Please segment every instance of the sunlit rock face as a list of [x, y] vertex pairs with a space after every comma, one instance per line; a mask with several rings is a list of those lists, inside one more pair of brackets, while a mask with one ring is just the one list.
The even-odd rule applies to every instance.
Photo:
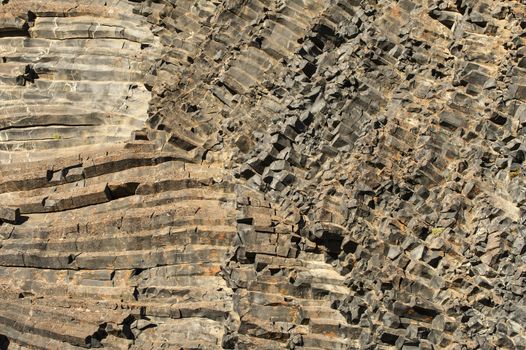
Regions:
[[2, 7], [0, 18], [1, 93], [0, 162], [5, 163], [51, 158], [57, 155], [75, 154], [87, 149], [99, 149], [129, 139], [131, 132], [141, 128], [147, 117], [148, 103], [152, 94], [144, 87], [144, 78], [159, 55], [159, 41], [152, 32], [152, 27], [143, 16], [133, 13], [133, 4], [119, 1], [93, 1], [89, 3], [66, 1], [11, 1]]
[[526, 342], [525, 274], [526, 234], [525, 138], [526, 116], [526, 6], [517, 1], [469, 0], [106, 0], [2, 0], [0, 6], [0, 349], [411, 349], [523, 349]]

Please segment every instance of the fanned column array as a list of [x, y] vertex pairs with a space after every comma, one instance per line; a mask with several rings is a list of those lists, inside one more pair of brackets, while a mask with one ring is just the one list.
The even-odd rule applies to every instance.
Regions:
[[526, 288], [526, 4], [509, 0], [5, 0], [0, 1], [0, 349], [316, 349], [526, 349]]

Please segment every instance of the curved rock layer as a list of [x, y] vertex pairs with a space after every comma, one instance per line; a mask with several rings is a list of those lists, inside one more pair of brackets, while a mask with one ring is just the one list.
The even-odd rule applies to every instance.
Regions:
[[393, 349], [525, 349], [526, 340], [525, 271], [526, 237], [525, 134], [526, 118], [526, 6], [516, 1], [466, 0], [198, 0], [107, 0], [71, 1], [3, 0], [0, 11], [0, 349]]

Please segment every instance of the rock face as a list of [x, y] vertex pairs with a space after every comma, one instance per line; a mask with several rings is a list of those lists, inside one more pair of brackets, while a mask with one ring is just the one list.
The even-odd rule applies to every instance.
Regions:
[[526, 6], [518, 1], [454, 0], [3, 0], [0, 11], [0, 349], [410, 349], [526, 349], [526, 177]]

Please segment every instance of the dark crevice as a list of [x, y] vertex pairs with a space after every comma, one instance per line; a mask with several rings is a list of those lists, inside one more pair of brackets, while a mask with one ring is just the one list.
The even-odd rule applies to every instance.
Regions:
[[445, 74], [438, 70], [434, 69], [432, 69], [431, 73], [433, 77], [438, 78], [436, 79], [441, 79], [445, 77]]
[[140, 184], [141, 183], [135, 182], [129, 182], [127, 183], [115, 185], [109, 185], [109, 188], [111, 195], [112, 200], [114, 200], [131, 196], [135, 195], [137, 189]]
[[432, 318], [436, 317], [439, 313], [438, 311], [418, 306], [414, 306], [413, 309], [415, 312], [421, 315], [427, 316]]
[[433, 259], [432, 259], [427, 263], [434, 268], [437, 268], [438, 266], [438, 265], [442, 259], [442, 257], [438, 256], [440, 257], [437, 257]]
[[317, 69], [316, 65], [310, 62], [307, 62], [307, 63], [302, 70], [305, 75], [310, 78], [314, 75]]
[[180, 138], [175, 135], [171, 135], [173, 136], [167, 141], [170, 143], [186, 151], [190, 151], [196, 148], [197, 146], [194, 145], [187, 141]]
[[131, 276], [129, 277], [137, 276], [139, 275], [147, 269], [138, 268], [134, 268], [132, 271]]
[[390, 333], [389, 333], [386, 332], [381, 335], [380, 340], [384, 343], [390, 344], [391, 345], [395, 345], [398, 338], [398, 336]]
[[34, 83], [39, 77], [39, 76], [31, 65], [26, 65], [24, 74], [20, 75], [16, 77], [16, 84], [20, 86], [24, 86], [28, 83]]
[[21, 28], [23, 29], [6, 29], [0, 30], [0, 38], [15, 37], [30, 37], [29, 32], [27, 29]]
[[419, 238], [425, 241], [427, 238], [431, 233], [431, 232], [427, 227], [423, 227], [420, 231], [419, 236]]
[[75, 258], [76, 257], [72, 254], [68, 255], [68, 264], [70, 264], [74, 262]]
[[9, 348], [10, 342], [6, 335], [0, 334], [0, 350], [8, 350]]
[[27, 14], [28, 22], [30, 23], [34, 23], [37, 17], [37, 16], [34, 12], [30, 11], [28, 11]]
[[183, 104], [181, 107], [182, 110], [188, 113], [192, 113], [197, 111], [199, 110], [198, 106], [197, 106], [193, 104]]
[[259, 49], [260, 49], [262, 45], [263, 39], [262, 37], [256, 37], [256, 39], [255, 37], [251, 43], [251, 45]]
[[98, 330], [91, 335], [87, 337], [86, 336], [85, 342], [88, 347], [93, 348], [102, 348], [104, 347], [101, 342], [104, 339], [109, 335], [105, 329], [107, 325], [108, 324], [104, 323], [100, 325], [99, 326]]
[[135, 336], [131, 330], [131, 326], [134, 321], [135, 321], [135, 317], [132, 315], [130, 315], [124, 319], [122, 323], [122, 336], [127, 339], [135, 340]]
[[505, 125], [508, 119], [501, 114], [494, 112], [490, 119], [493, 123], [494, 123], [500, 126]]
[[455, 0], [456, 8], [457, 6], [457, 11], [463, 15], [466, 13], [467, 6], [462, 4], [465, 2], [463, 1], [465, 0]]

